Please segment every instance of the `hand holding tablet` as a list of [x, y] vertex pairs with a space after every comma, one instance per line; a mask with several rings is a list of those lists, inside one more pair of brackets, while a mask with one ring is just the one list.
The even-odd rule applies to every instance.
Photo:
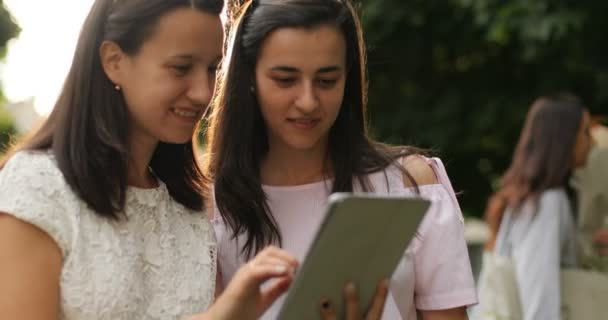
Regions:
[[321, 319], [319, 307], [323, 301], [328, 301], [339, 318], [346, 313], [347, 305], [344, 298], [346, 285], [351, 282], [355, 285], [358, 296], [359, 305], [364, 310], [370, 309], [377, 291], [378, 284], [384, 279], [389, 279], [402, 257], [430, 205], [429, 201], [411, 197], [383, 196], [368, 194], [351, 194], [339, 193], [331, 196], [324, 220], [289, 291], [280, 313], [279, 319]]

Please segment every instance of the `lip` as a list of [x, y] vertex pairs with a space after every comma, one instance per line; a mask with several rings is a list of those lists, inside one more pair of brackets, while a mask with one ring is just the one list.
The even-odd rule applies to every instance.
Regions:
[[171, 114], [181, 121], [183, 122], [190, 123], [197, 123], [200, 118], [200, 116], [202, 112], [202, 110], [193, 108], [183, 107], [171, 107], [170, 110]]
[[320, 122], [320, 119], [316, 118], [288, 118], [287, 120], [290, 124], [299, 129], [302, 129], [307, 130], [312, 129], [317, 126]]

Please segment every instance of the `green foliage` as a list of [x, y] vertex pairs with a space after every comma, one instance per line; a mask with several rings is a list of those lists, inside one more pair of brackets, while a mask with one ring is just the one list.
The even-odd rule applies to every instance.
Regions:
[[[20, 29], [13, 19], [9, 12], [7, 10], [2, 0], [0, 0], [0, 59], [4, 58], [6, 54], [7, 44], [9, 40], [19, 35]], [[15, 128], [11, 117], [1, 105], [2, 104], [6, 103], [4, 96], [0, 89], [0, 154], [7, 145], [11, 136], [15, 134]]]
[[0, 155], [4, 151], [10, 141], [11, 137], [17, 133], [14, 126], [13, 121], [9, 114], [0, 106]]
[[608, 87], [608, 47], [603, 40], [603, 30], [607, 30], [608, 22], [604, 17], [608, 10], [608, 2], [589, 0], [570, 1], [562, 0], [364, 0], [360, 2], [369, 50], [368, 55], [370, 78], [370, 116], [373, 132], [378, 139], [395, 143], [406, 143], [433, 149], [445, 160], [456, 189], [462, 191], [461, 201], [465, 212], [478, 216], [483, 210], [487, 197], [508, 164], [528, 107], [536, 96], [556, 90], [570, 90], [582, 96], [589, 105], [597, 110], [607, 108], [608, 91], [602, 89]]
[[0, 59], [4, 58], [6, 54], [6, 45], [9, 40], [18, 36], [21, 30], [14, 20], [10, 13], [6, 8], [2, 0], [0, 0]]

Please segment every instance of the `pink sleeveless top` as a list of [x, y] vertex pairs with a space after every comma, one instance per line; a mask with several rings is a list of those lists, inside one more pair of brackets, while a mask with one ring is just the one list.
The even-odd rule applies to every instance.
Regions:
[[[417, 319], [415, 310], [439, 310], [471, 305], [477, 303], [475, 288], [465, 240], [463, 218], [455, 195], [441, 160], [437, 158], [425, 159], [437, 176], [439, 184], [420, 186], [420, 196], [433, 202], [418, 230], [418, 235], [408, 247], [391, 280], [390, 293], [385, 306], [383, 319], [397, 320], [401, 319], [408, 320]], [[304, 185], [283, 187], [266, 186], [262, 187], [268, 196], [268, 204], [283, 236], [283, 248], [302, 261], [322, 220], [331, 185], [328, 180]], [[223, 222], [219, 214], [215, 213], [212, 221], [216, 232], [219, 270], [224, 286], [229, 282], [239, 267], [247, 261], [240, 253], [244, 238], [231, 239], [231, 233]], [[413, 189], [404, 187], [401, 173], [396, 167], [392, 166], [385, 170], [369, 175], [374, 192], [380, 194], [392, 194], [417, 195]], [[262, 319], [276, 319], [284, 298], [283, 296], [265, 313]]]

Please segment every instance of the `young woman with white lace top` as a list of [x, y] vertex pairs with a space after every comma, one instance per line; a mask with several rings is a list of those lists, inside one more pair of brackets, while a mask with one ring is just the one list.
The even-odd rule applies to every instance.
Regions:
[[[222, 57], [223, 28], [219, 17], [223, 4], [222, 0], [96, 0], [84, 24], [69, 74], [53, 111], [42, 127], [11, 150], [0, 165], [0, 318], [5, 319], [85, 319], [89, 320], [144, 319], [255, 319], [289, 284], [296, 260], [281, 250], [268, 247], [243, 269], [214, 305], [216, 270], [216, 245], [212, 227], [205, 214], [193, 135], [214, 91], [215, 69]], [[270, 278], [280, 279], [274, 287], [261, 291], [259, 284]]]

